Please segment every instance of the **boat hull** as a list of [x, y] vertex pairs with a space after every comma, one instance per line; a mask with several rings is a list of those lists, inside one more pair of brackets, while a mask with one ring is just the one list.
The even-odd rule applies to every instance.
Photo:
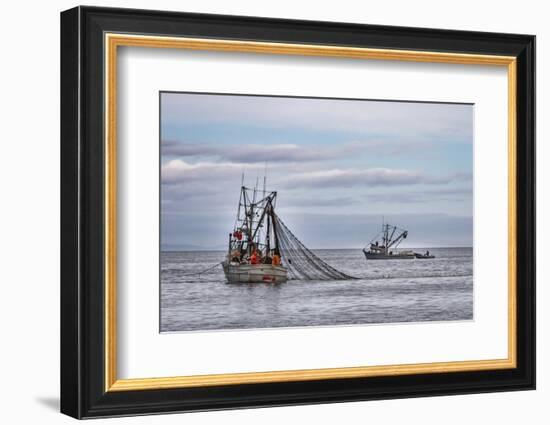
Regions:
[[228, 283], [283, 283], [287, 281], [287, 270], [285, 267], [278, 265], [278, 266], [270, 264], [257, 264], [253, 265], [249, 264], [229, 264], [225, 262], [223, 265], [223, 269]]
[[395, 260], [410, 259], [414, 259], [416, 258], [415, 254], [398, 254], [390, 255], [382, 253], [377, 253], [365, 252], [364, 250], [364, 254], [367, 260]]

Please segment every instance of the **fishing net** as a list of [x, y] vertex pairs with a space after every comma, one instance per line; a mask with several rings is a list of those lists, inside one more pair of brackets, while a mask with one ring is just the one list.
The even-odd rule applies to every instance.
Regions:
[[355, 278], [344, 273], [334, 268], [318, 257], [303, 244], [290, 230], [277, 215], [273, 213], [274, 223], [277, 228], [277, 234], [281, 256], [284, 266], [288, 269], [289, 277], [296, 280], [349, 280]]

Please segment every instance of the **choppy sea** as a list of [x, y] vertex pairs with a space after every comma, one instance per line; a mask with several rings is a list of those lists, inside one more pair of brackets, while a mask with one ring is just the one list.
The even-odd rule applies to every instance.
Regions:
[[[366, 260], [361, 249], [313, 250], [319, 257], [336, 268], [359, 279], [343, 281], [303, 281], [291, 280], [283, 284], [227, 284], [221, 266], [214, 266], [224, 259], [225, 251], [211, 251], [161, 252], [160, 332], [288, 327], [347, 325], [384, 323], [473, 320], [473, 263], [472, 248], [429, 248], [430, 253], [437, 257], [433, 259], [395, 260]], [[215, 268], [200, 275], [194, 274], [210, 266]], [[423, 248], [414, 251], [423, 253], [427, 250]]]

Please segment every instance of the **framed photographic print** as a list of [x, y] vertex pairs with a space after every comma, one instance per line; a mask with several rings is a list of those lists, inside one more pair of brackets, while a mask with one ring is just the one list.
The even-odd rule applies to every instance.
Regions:
[[61, 13], [61, 191], [62, 195], [61, 360], [61, 412], [80, 418], [533, 389], [535, 385], [535, 267], [534, 36], [121, 9], [78, 7]]

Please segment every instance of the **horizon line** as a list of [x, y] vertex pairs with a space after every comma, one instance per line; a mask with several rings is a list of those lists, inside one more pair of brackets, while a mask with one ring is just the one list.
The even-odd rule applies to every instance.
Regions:
[[[170, 249], [166, 250], [161, 248], [158, 252], [202, 252], [200, 251], [209, 252], [225, 252], [227, 249], [210, 249], [206, 248], [202, 249]], [[473, 244], [472, 246], [423, 246], [404, 248], [396, 248], [397, 251], [401, 249], [405, 250], [420, 249], [444, 249], [457, 248], [455, 249], [464, 248], [473, 248]], [[365, 248], [347, 248], [308, 248], [314, 250], [361, 250]]]

